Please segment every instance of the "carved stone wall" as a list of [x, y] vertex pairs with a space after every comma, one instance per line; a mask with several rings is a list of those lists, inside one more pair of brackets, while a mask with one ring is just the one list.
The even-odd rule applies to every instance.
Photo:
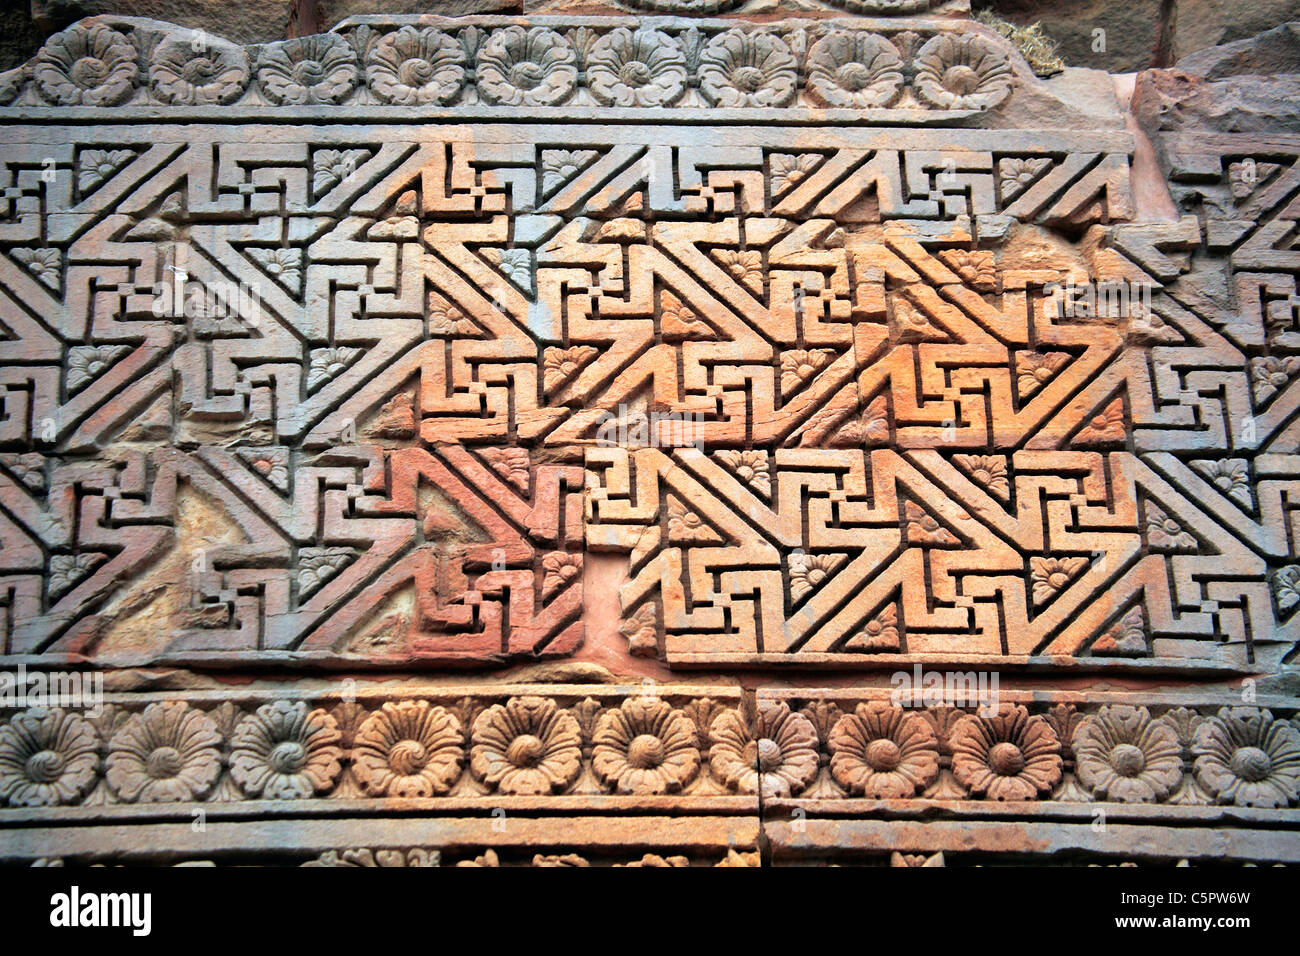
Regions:
[[[1251, 104], [1284, 98], [1264, 81], [1155, 72], [1138, 78], [1134, 117], [1107, 74], [1078, 70], [1040, 80], [1008, 42], [951, 3], [856, 1], [781, 20], [725, 4], [630, 3], [646, 13], [351, 17], [329, 33], [254, 45], [152, 20], [105, 15], [68, 26], [0, 84], [0, 682], [0, 861], [350, 865], [654, 865], [1293, 862], [1300, 858], [1300, 697], [1293, 663], [1300, 638], [1300, 340], [1294, 235], [1300, 136]], [[107, 692], [90, 703], [34, 697], [99, 681]], [[1225, 119], [1214, 83], [1241, 93]]]

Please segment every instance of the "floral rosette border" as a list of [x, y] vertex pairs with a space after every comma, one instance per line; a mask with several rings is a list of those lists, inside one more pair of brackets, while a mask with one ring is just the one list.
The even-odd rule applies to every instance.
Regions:
[[1300, 717], [1290, 708], [1260, 706], [1004, 701], [998, 708], [904, 707], [886, 697], [743, 700], [734, 695], [566, 693], [531, 688], [497, 695], [345, 699], [157, 699], [108, 703], [97, 716], [57, 707], [7, 711], [0, 723], [0, 813], [129, 804], [154, 806], [265, 800], [289, 805], [306, 799], [457, 798], [473, 802], [570, 796], [657, 799], [748, 797], [756, 799], [938, 801], [1097, 803], [1284, 810], [1300, 804]]
[[861, 24], [836, 20], [746, 24], [733, 21], [665, 18], [533, 18], [525, 22], [502, 17], [384, 19], [357, 17], [329, 33], [246, 47], [209, 34], [135, 18], [95, 17], [74, 24], [49, 38], [33, 61], [0, 75], [0, 108], [242, 107], [565, 108], [802, 109], [871, 111], [906, 122], [935, 122], [983, 113], [1004, 104], [1026, 69], [1013, 49], [996, 35], [968, 24], [923, 22]]

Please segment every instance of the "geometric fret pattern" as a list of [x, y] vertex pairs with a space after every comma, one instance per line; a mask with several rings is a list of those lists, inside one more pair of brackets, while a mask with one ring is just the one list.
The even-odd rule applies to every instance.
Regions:
[[[1300, 352], [1291, 183], [1300, 149], [1258, 157], [1247, 189], [1241, 156], [1183, 151], [1206, 218], [1136, 224], [1128, 133], [929, 128], [925, 104], [985, 111], [1019, 84], [1007, 56], [981, 37], [826, 34], [807, 54], [805, 85], [831, 47], [871, 45], [881, 107], [912, 127], [734, 126], [722, 144], [692, 135], [670, 144], [653, 127], [448, 120], [427, 125], [273, 125], [247, 98], [309, 100], [283, 86], [279, 59], [342, 57], [341, 91], [310, 90], [323, 104], [406, 95], [383, 85], [386, 56], [437, 57], [449, 34], [405, 28], [265, 51], [251, 67], [229, 48], [240, 122], [191, 126], [139, 122], [132, 102], [182, 95], [159, 52], [148, 88], [99, 91], [101, 126], [11, 126], [0, 159], [0, 640], [10, 656], [114, 662], [236, 661], [273, 653], [297, 662], [482, 662], [572, 653], [583, 642], [583, 555], [604, 550], [627, 555], [628, 576], [619, 593], [630, 651], [676, 664], [733, 666], [793, 660], [856, 668], [903, 660], [1034, 662], [1086, 657], [1094, 666], [1232, 672], [1274, 669], [1300, 640], [1296, 498]], [[477, 95], [503, 109], [492, 57], [531, 62], [557, 83], [570, 75], [505, 29], [478, 52]], [[731, 32], [690, 64], [706, 92], [724, 53], [785, 41], [780, 32]], [[949, 57], [977, 63], [978, 91], [942, 99], [929, 77]], [[47, 68], [16, 102], [67, 97], [56, 69], [76, 27], [46, 48]], [[669, 56], [674, 84], [684, 36], [637, 34], [620, 56]], [[769, 50], [768, 73], [743, 82], [784, 91], [784, 57]], [[592, 93], [613, 40], [585, 52]], [[1125, 289], [1116, 309], [1075, 292]], [[186, 94], [194, 106], [231, 100], [219, 89]], [[782, 105], [755, 95], [751, 114]]]

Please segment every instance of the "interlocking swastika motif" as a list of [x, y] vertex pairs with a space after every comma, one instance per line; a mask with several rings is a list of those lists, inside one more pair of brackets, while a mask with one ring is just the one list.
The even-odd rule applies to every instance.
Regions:
[[109, 462], [50, 466], [48, 487], [25, 487], [4, 476], [6, 498], [20, 519], [6, 524], [7, 652], [91, 654], [117, 660], [293, 651], [306, 657], [362, 656], [379, 659], [487, 660], [514, 654], [567, 653], [581, 640], [580, 468], [535, 464], [519, 449], [424, 451], [357, 445], [334, 448], [307, 460], [279, 446], [142, 451], [126, 450]]
[[[802, 659], [859, 665], [897, 658], [1022, 661], [1060, 655], [1159, 666], [1240, 669], [1278, 661], [1296, 641], [1292, 369], [1294, 275], [1268, 205], [1289, 167], [1269, 156], [1260, 187], [1205, 223], [1131, 225], [1127, 135], [1017, 132], [733, 127], [719, 146], [687, 131], [678, 144], [633, 126], [569, 126], [458, 124], [384, 128], [207, 126], [200, 137], [129, 123], [83, 127], [69, 144], [40, 127], [16, 128], [0, 159], [2, 550], [7, 653], [130, 660], [231, 659], [272, 652], [293, 660], [480, 661], [571, 652], [581, 641], [583, 552], [627, 552], [630, 576], [620, 595], [632, 649], [684, 663]], [[1058, 289], [1082, 280], [1152, 287], [1151, 307], [1087, 316]], [[1224, 267], [1244, 307], [1226, 319], [1209, 277]]]

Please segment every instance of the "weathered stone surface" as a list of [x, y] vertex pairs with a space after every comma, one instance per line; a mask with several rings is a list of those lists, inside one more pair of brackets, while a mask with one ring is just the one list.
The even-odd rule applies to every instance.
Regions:
[[[586, 867], [590, 866], [621, 867], [757, 867], [763, 864], [757, 847], [759, 827], [757, 818], [644, 816], [624, 817], [565, 816], [561, 833], [554, 817], [519, 819], [497, 815], [433, 821], [421, 819], [388, 820], [336, 818], [327, 822], [213, 822], [202, 840], [186, 840], [189, 823], [86, 828], [69, 826], [46, 834], [34, 829], [15, 836], [10, 862], [36, 866], [123, 865], [290, 865], [320, 867]], [[157, 847], [174, 847], [180, 850], [158, 852]]]
[[1044, 31], [1057, 45], [1059, 54], [1067, 64], [1106, 70], [1118, 73], [1140, 70], [1151, 65], [1160, 19], [1161, 0], [1045, 0], [996, 0], [989, 8], [1014, 23], [1041, 23]]
[[106, 14], [144, 17], [181, 24], [191, 29], [202, 29], [216, 36], [240, 42], [266, 42], [282, 39], [287, 35], [294, 5], [293, 0], [257, 0], [251, 3], [230, 3], [223, 0], [99, 0], [31, 0], [32, 16], [47, 31], [59, 30], [84, 17]]
[[349, 17], [376, 15], [425, 15], [455, 17], [482, 14], [518, 14], [524, 11], [524, 0], [320, 0], [320, 28], [329, 28]]
[[1147, 130], [1211, 130], [1235, 133], [1283, 131], [1300, 128], [1295, 102], [1300, 83], [1300, 24], [1285, 24], [1250, 39], [1201, 51], [1181, 60], [1174, 69], [1143, 72], [1137, 78], [1132, 111]]
[[21, 65], [36, 55], [46, 35], [35, 26], [25, 5], [20, 3], [7, 5], [0, 10], [0, 70], [8, 70]]
[[1294, 22], [1281, 25], [1252, 37], [1198, 51], [1185, 56], [1178, 61], [1177, 68], [1187, 73], [1211, 80], [1240, 75], [1271, 75], [1300, 73], [1300, 23]]
[[[1164, 66], [1205, 49], [1250, 37], [1300, 15], [1300, 4], [1295, 0], [1177, 0], [1176, 4], [1157, 0], [995, 0], [985, 5], [1001, 16], [1021, 25], [1040, 21], [1046, 33], [1058, 44], [1059, 52], [1067, 64], [1090, 67], [1117, 73], [1136, 71], [1151, 67], [1165, 27], [1168, 38], [1168, 56]], [[1164, 14], [1173, 14], [1166, 24]]]
[[[474, 14], [519, 13], [524, 9], [521, 0], [317, 0], [295, 3], [291, 0], [254, 0], [238, 3], [220, 2], [216, 0], [31, 0], [31, 12], [37, 23], [48, 32], [56, 31], [83, 17], [106, 14], [143, 17], [176, 23], [194, 29], [202, 29], [217, 36], [245, 43], [270, 42], [326, 30], [347, 17], [372, 14], [465, 16]], [[304, 16], [310, 19], [308, 23], [298, 22]]]
[[1252, 37], [1279, 24], [1300, 18], [1300, 5], [1294, 0], [1258, 0], [1245, 4], [1227, 0], [1178, 0], [1177, 25], [1173, 54], [1180, 59], [1196, 51]]
[[1276, 130], [1300, 131], [1300, 104], [1296, 101], [1300, 90], [1300, 76], [1237, 76], [1220, 80], [1209, 80], [1175, 69], [1147, 71], [1137, 77], [1133, 106], [1134, 113], [1144, 127], [1153, 130], [1214, 130], [1233, 133], [1261, 133]]
[[721, 13], [758, 19], [773, 15], [800, 15], [819, 16], [839, 12], [882, 17], [967, 15], [971, 9], [969, 0], [797, 0], [782, 2], [778, 0], [526, 0], [525, 9], [530, 15], [553, 12], [603, 15], [628, 11], [683, 16], [710, 16]]

